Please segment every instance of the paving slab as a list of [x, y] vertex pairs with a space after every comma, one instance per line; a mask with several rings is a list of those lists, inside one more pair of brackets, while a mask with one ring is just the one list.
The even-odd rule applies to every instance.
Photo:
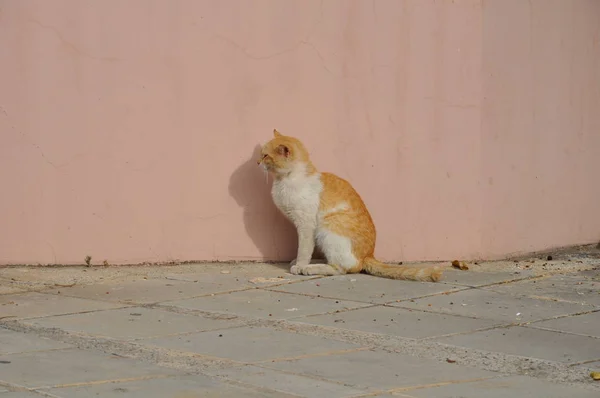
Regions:
[[600, 372], [600, 357], [598, 361], [589, 362], [577, 365], [579, 367], [583, 368], [588, 369], [591, 371], [595, 371]]
[[263, 266], [236, 268], [238, 267], [230, 267], [219, 272], [207, 273], [199, 272], [168, 274], [164, 277], [168, 280], [183, 281], [211, 284], [217, 287], [221, 291], [237, 290], [245, 288], [251, 288], [298, 282], [306, 280], [321, 278], [318, 276], [312, 276], [294, 275], [289, 272], [289, 265], [284, 268], [273, 265], [267, 267]]
[[[95, 352], [68, 349], [61, 350], [19, 354], [4, 355], [0, 356], [0, 361], [3, 361], [1, 375], [3, 381], [31, 388], [44, 388], [67, 384], [125, 379], [130, 377], [172, 375], [177, 371], [117, 356], [107, 355]], [[8, 360], [8, 364], [3, 363]]]
[[600, 342], [597, 338], [516, 326], [508, 328], [497, 329], [439, 338], [434, 340], [443, 343], [465, 347], [505, 353], [567, 363], [575, 363], [600, 358]]
[[31, 334], [22, 333], [0, 328], [0, 355], [40, 351], [69, 348], [71, 347], [70, 345], [48, 339]]
[[566, 317], [538, 322], [528, 325], [530, 327], [537, 328], [541, 328], [589, 336], [600, 338], [600, 311], [592, 313], [579, 315], [571, 317]]
[[188, 398], [215, 397], [235, 398], [239, 397], [256, 398], [264, 397], [271, 398], [283, 398], [288, 396], [275, 392], [254, 390], [232, 385], [212, 379], [203, 375], [184, 376], [116, 383], [95, 384], [65, 388], [55, 388], [43, 391], [65, 398], [83, 398], [88, 397], [117, 398]]
[[484, 319], [491, 319], [504, 322], [520, 323], [579, 313], [593, 310], [593, 307], [576, 303], [557, 302], [549, 300], [537, 299], [526, 297], [518, 297], [508, 294], [485, 289], [470, 289], [446, 295], [431, 297], [398, 303], [394, 303], [390, 305], [408, 308], [420, 309], [433, 312], [459, 315]]
[[349, 387], [371, 391], [386, 390], [403, 387], [426, 385], [451, 381], [470, 380], [486, 377], [494, 377], [498, 374], [477, 369], [465, 367], [455, 364], [443, 363], [401, 354], [378, 351], [361, 351], [344, 354], [306, 358], [273, 364], [265, 364], [266, 367], [324, 379], [341, 383]]
[[470, 398], [504, 398], [508, 397], [527, 398], [598, 398], [598, 392], [591, 391], [575, 386], [567, 386], [523, 376], [513, 376], [471, 383], [454, 384], [432, 388], [428, 388], [405, 392], [405, 394], [418, 398], [447, 398], [451, 397]]
[[[595, 264], [598, 266], [594, 267], [596, 268], [583, 270], [577, 272], [577, 275], [585, 278], [592, 281], [600, 282], [600, 268], [599, 264]], [[597, 262], [600, 263], [600, 261]]]
[[184, 308], [220, 312], [253, 317], [286, 319], [313, 314], [317, 314], [366, 306], [367, 304], [314, 297], [309, 297], [258, 289], [250, 290], [212, 296], [168, 302], [168, 305]]
[[7, 283], [3, 283], [2, 279], [1, 281], [0, 279], [0, 295], [5, 295], [10, 294], [21, 293], [25, 292], [25, 290], [12, 286]]
[[437, 283], [406, 281], [393, 280], [360, 274], [337, 276], [274, 287], [269, 290], [281, 291], [306, 295], [356, 301], [360, 302], [381, 304], [390, 302], [452, 291], [464, 288], [447, 284]]
[[346, 386], [344, 384], [336, 383], [294, 374], [286, 373], [272, 369], [268, 369], [252, 365], [247, 365], [218, 371], [215, 374], [230, 380], [260, 387], [272, 389], [297, 396], [308, 397], [349, 397], [364, 394], [366, 390], [361, 390]]
[[537, 279], [496, 286], [490, 286], [489, 288], [498, 292], [510, 294], [517, 296], [540, 297], [591, 305], [600, 307], [600, 281], [578, 274], [570, 274], [568, 275], [556, 275], [544, 278]]
[[18, 319], [66, 314], [73, 313], [77, 313], [123, 307], [124, 306], [116, 303], [110, 303], [70, 297], [63, 297], [58, 295], [30, 292], [30, 293], [0, 296], [0, 313], [2, 317], [14, 317]]
[[329, 326], [344, 329], [391, 335], [417, 339], [456, 333], [466, 332], [489, 327], [500, 324], [500, 322], [484, 319], [476, 319], [452, 315], [434, 314], [417, 310], [410, 310], [386, 306], [378, 306], [330, 314], [311, 316], [296, 319], [293, 321], [325, 326]]
[[535, 275], [533, 270], [497, 272], [485, 272], [468, 270], [464, 271], [452, 269], [446, 269], [444, 272], [444, 276], [441, 282], [455, 285], [476, 287], [502, 283], [509, 281], [514, 281], [524, 279]]
[[83, 285], [64, 288], [54, 288], [46, 292], [60, 292], [63, 296], [78, 297], [99, 300], [138, 304], [147, 304], [170, 300], [176, 300], [207, 295], [230, 290], [238, 290], [244, 288], [238, 284], [237, 287], [231, 286], [225, 287], [221, 285], [208, 282], [191, 282], [162, 279], [141, 279], [137, 280], [124, 282], [113, 282], [91, 285]]
[[280, 358], [285, 358], [359, 348], [360, 346], [348, 343], [327, 339], [322, 337], [305, 335], [259, 327], [243, 327], [225, 330], [190, 334], [186, 335], [147, 340], [145, 344], [171, 349], [196, 353], [244, 362], [268, 361]]
[[83, 333], [94, 336], [130, 340], [201, 331], [220, 329], [238, 325], [242, 322], [233, 315], [217, 315], [213, 316], [200, 314], [189, 315], [179, 314], [158, 309], [150, 309], [139, 307], [131, 307], [130, 308], [102, 311], [102, 312], [40, 318], [33, 319], [25, 322], [26, 324], [59, 328], [65, 331]]

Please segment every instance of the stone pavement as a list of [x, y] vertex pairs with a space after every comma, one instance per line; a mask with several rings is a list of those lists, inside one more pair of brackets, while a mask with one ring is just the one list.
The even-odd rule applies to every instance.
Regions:
[[0, 398], [42, 397], [140, 397], [181, 398], [204, 397], [359, 397], [467, 398], [489, 397], [599, 398], [600, 382], [593, 382], [588, 373], [600, 369], [600, 262], [596, 256], [579, 260], [565, 257], [554, 261], [539, 260], [472, 265], [470, 271], [447, 270], [443, 283], [422, 283], [387, 280], [364, 275], [353, 275], [323, 278], [294, 276], [286, 272], [287, 267], [263, 264], [208, 264], [165, 267], [113, 267], [35, 268], [17, 267], [0, 269]]

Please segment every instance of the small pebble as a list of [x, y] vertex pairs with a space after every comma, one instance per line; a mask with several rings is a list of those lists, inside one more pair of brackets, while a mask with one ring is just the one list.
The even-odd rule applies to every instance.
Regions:
[[553, 259], [554, 258], [550, 255], [548, 256], [547, 257], [547, 261], [552, 261]]

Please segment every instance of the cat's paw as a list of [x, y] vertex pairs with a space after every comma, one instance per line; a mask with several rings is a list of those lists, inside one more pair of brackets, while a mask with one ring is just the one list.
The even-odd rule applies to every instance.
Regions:
[[[301, 275], [301, 271], [302, 271], [300, 266], [296, 265], [292, 265], [292, 267], [290, 269], [290, 273], [296, 275]], [[295, 259], [294, 262], [295, 264]]]
[[290, 263], [290, 266], [295, 266], [297, 262], [297, 259], [293, 259]]

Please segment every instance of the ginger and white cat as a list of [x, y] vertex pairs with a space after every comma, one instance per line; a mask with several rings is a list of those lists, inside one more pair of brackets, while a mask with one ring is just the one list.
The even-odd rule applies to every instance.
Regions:
[[[274, 176], [272, 195], [274, 202], [279, 209], [297, 228], [298, 238], [298, 247], [297, 258], [292, 262], [291, 273], [306, 275], [333, 275], [362, 272], [386, 278], [422, 281], [438, 281], [443, 273], [435, 267], [419, 267], [387, 265], [374, 258], [376, 231], [371, 217], [362, 199], [347, 181], [333, 174], [318, 172], [310, 160], [308, 152], [300, 141], [294, 137], [284, 136], [274, 129], [274, 138], [264, 145], [258, 164]], [[310, 264], [316, 242], [327, 259], [327, 264]]]

